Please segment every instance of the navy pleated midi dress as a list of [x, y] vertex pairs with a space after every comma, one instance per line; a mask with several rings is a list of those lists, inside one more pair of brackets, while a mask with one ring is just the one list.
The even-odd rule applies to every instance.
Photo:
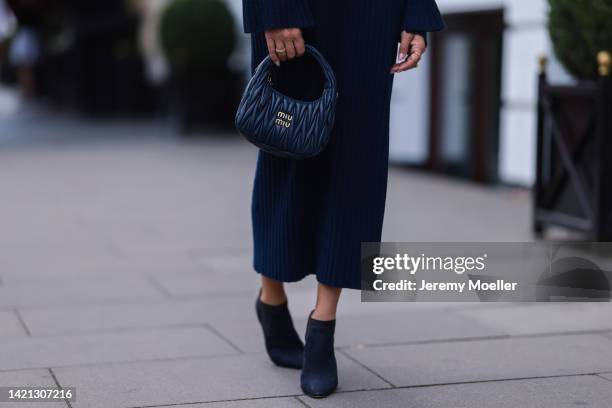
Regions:
[[[243, 0], [245, 32], [251, 33], [253, 70], [268, 54], [263, 31], [274, 28], [302, 28], [306, 43], [316, 46], [328, 60], [336, 75], [339, 95], [334, 129], [326, 150], [318, 156], [307, 160], [297, 160], [280, 158], [264, 152], [259, 153], [252, 199], [252, 214], [254, 245], [254, 270], [268, 277], [283, 282], [296, 282], [314, 273], [319, 282], [336, 287], [357, 289], [361, 288], [360, 267], [360, 242], [378, 242], [381, 238], [387, 188], [390, 104], [393, 79], [390, 69], [396, 60], [398, 43], [402, 31], [425, 33], [442, 29], [444, 25], [434, 0]], [[410, 128], [410, 116], [405, 116], [406, 129]]]

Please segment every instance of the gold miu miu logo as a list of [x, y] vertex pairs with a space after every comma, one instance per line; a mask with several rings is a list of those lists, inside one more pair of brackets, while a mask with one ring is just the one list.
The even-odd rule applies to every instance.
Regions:
[[292, 124], [293, 116], [285, 112], [279, 111], [276, 116], [275, 124], [278, 126], [284, 127], [286, 128], [290, 128]]

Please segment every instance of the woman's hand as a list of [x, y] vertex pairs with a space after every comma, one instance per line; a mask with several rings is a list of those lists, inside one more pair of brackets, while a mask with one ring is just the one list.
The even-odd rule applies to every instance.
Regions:
[[305, 52], [305, 45], [301, 29], [297, 28], [289, 28], [285, 29], [279, 29], [269, 30], [265, 32], [265, 36], [270, 57], [277, 66], [280, 66], [280, 62], [290, 60], [298, 56], [302, 56]]
[[400, 62], [395, 64], [391, 70], [391, 74], [400, 73], [411, 69], [416, 68], [422, 56], [425, 52], [427, 47], [424, 37], [421, 35], [410, 33], [403, 31], [401, 37], [399, 56]]

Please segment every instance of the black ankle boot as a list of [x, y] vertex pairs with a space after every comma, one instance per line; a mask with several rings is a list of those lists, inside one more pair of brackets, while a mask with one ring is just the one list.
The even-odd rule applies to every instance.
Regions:
[[338, 383], [337, 368], [334, 350], [334, 342], [335, 320], [327, 321], [321, 321], [312, 319], [312, 312], [308, 321], [305, 339], [304, 361], [301, 376], [301, 386], [304, 393], [309, 396], [315, 398], [322, 398], [331, 394], [336, 388]]
[[269, 305], [261, 302], [259, 294], [256, 303], [256, 311], [258, 319], [263, 329], [265, 340], [266, 349], [269, 356], [274, 363], [279, 366], [298, 369], [302, 368], [304, 346], [295, 330], [289, 310], [286, 302], [280, 305]]

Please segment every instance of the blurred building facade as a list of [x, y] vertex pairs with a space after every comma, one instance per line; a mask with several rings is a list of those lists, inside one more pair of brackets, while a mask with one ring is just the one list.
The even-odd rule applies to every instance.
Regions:
[[[392, 111], [390, 152], [393, 162], [415, 165], [482, 182], [499, 182], [530, 187], [534, 177], [537, 81], [539, 55], [553, 55], [546, 25], [548, 9], [547, 0], [437, 0], [449, 27], [444, 32], [431, 36], [429, 53], [418, 69], [407, 75], [401, 75], [396, 78]], [[551, 79], [565, 83], [571, 79], [554, 60], [549, 64]]]

